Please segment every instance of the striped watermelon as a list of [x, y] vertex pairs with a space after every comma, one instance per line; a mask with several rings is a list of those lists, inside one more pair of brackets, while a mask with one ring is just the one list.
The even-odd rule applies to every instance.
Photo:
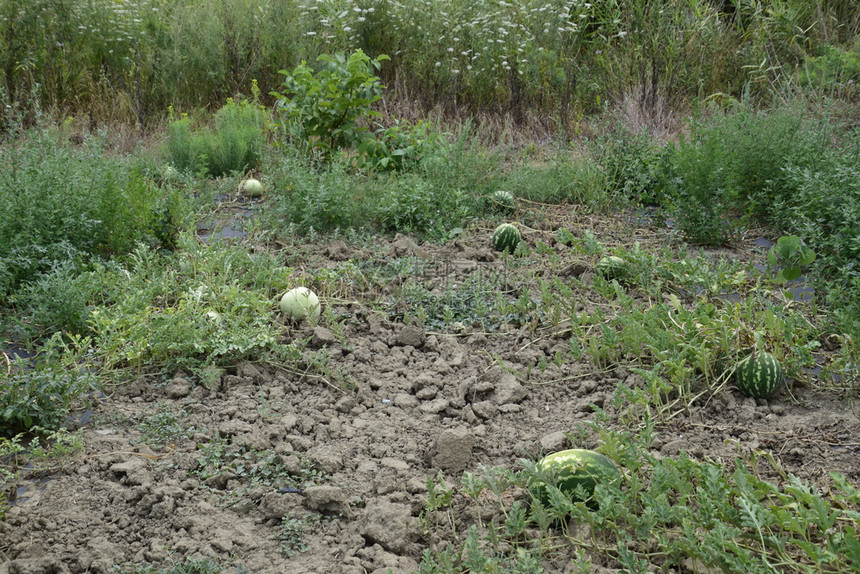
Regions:
[[783, 381], [782, 367], [777, 359], [769, 353], [761, 351], [748, 355], [737, 364], [735, 372], [735, 381], [742, 394], [757, 398], [770, 398], [778, 391]]
[[495, 208], [503, 212], [509, 213], [514, 211], [516, 207], [516, 203], [513, 193], [503, 190], [496, 190], [491, 197]]
[[492, 237], [492, 243], [494, 248], [498, 251], [507, 251], [513, 253], [522, 238], [519, 230], [513, 225], [509, 223], [503, 223], [496, 228]]
[[[538, 462], [537, 469], [546, 475], [558, 488], [575, 502], [583, 501], [588, 503], [591, 499], [597, 483], [611, 481], [620, 477], [620, 472], [613, 462], [606, 456], [595, 451], [583, 449], [571, 449], [550, 454]], [[548, 505], [548, 498], [544, 483], [534, 482], [529, 489], [533, 496]]]
[[621, 280], [626, 274], [626, 261], [620, 257], [616, 256], [607, 256], [600, 259], [596, 267], [597, 272], [607, 280], [610, 281], [614, 279]]

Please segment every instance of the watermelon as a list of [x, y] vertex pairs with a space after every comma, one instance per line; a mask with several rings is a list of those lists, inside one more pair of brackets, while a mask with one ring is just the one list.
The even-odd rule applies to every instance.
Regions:
[[[552, 480], [555, 486], [575, 502], [585, 502], [590, 503], [596, 486], [599, 482], [608, 482], [620, 478], [620, 472], [613, 462], [606, 456], [595, 451], [583, 449], [571, 449], [550, 454], [538, 462], [537, 467], [538, 471], [546, 475], [548, 480]], [[533, 496], [546, 505], [549, 501], [544, 482], [534, 481], [529, 489]]]
[[597, 272], [608, 281], [610, 281], [614, 279], [619, 280], [625, 277], [627, 270], [627, 264], [625, 260], [617, 256], [605, 256], [598, 261], [596, 268]]
[[783, 375], [782, 368], [779, 362], [772, 354], [763, 351], [752, 353], [741, 360], [737, 365], [735, 371], [735, 381], [742, 394], [756, 398], [770, 398], [778, 391], [783, 381]]
[[306, 319], [315, 324], [319, 319], [321, 311], [320, 301], [316, 294], [312, 291], [305, 287], [297, 287], [285, 293], [280, 301], [280, 307], [282, 312], [290, 319], [298, 323], [302, 322]]
[[503, 190], [497, 190], [492, 196], [494, 207], [503, 212], [510, 213], [514, 211], [516, 207], [516, 203], [514, 195], [510, 192]]
[[513, 253], [522, 238], [519, 230], [513, 225], [509, 223], [503, 223], [496, 228], [492, 237], [492, 243], [494, 248], [498, 251], [507, 251]]
[[259, 180], [253, 178], [249, 178], [241, 184], [241, 189], [243, 193], [249, 197], [256, 198], [262, 196], [263, 192], [263, 187]]

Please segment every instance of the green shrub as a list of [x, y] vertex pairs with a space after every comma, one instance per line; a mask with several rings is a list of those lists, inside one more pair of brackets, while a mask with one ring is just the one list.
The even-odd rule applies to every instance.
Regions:
[[658, 175], [662, 154], [662, 148], [646, 130], [635, 131], [621, 122], [616, 122], [606, 126], [600, 136], [591, 141], [588, 146], [592, 156], [602, 169], [610, 195], [646, 205], [657, 205], [661, 203], [658, 193]]
[[726, 187], [724, 142], [714, 137], [692, 137], [679, 140], [678, 144], [669, 144], [666, 150], [668, 158], [661, 176], [664, 195], [670, 217], [687, 240], [693, 243], [707, 245], [722, 245], [732, 240], [738, 231], [739, 221], [729, 212], [733, 206], [730, 190]]
[[0, 214], [0, 295], [10, 294], [19, 286], [50, 270], [59, 262], [85, 262], [94, 256], [105, 257], [128, 253], [138, 241], [154, 245], [169, 245], [182, 210], [182, 200], [174, 190], [163, 190], [125, 159], [111, 155], [102, 138], [89, 138], [82, 147], [74, 148], [55, 131], [35, 129], [24, 133], [0, 148], [0, 160], [5, 176], [0, 181], [0, 202], [4, 207]]
[[755, 110], [750, 102], [744, 101], [725, 112], [719, 111], [708, 117], [695, 120], [688, 136], [665, 148], [658, 179], [674, 220], [687, 238], [696, 243], [718, 244], [730, 241], [747, 215], [766, 223], [773, 223], [774, 205], [783, 199], [790, 187], [785, 180], [787, 168], [813, 165], [826, 153], [834, 131], [827, 120], [817, 121], [804, 109], [802, 102], [767, 110]]
[[99, 294], [101, 286], [90, 273], [83, 271], [73, 262], [55, 262], [49, 270], [36, 276], [32, 281], [24, 285], [8, 299], [8, 305], [15, 311], [9, 314], [7, 330], [16, 334], [16, 339], [23, 342], [33, 342], [60, 331], [78, 335], [85, 335], [88, 331], [89, 312], [91, 299]]
[[464, 129], [451, 145], [433, 144], [426, 147], [419, 164], [407, 172], [375, 173], [357, 173], [348, 157], [339, 156], [316, 168], [300, 150], [284, 147], [269, 172], [273, 192], [264, 214], [264, 226], [280, 233], [332, 232], [336, 230], [363, 229], [390, 232], [405, 231], [423, 234], [442, 239], [487, 208], [481, 198], [495, 188], [501, 179], [499, 157], [483, 149], [468, 136], [468, 129]]
[[855, 40], [854, 45], [850, 47], [846, 47], [835, 45], [823, 45], [819, 47], [816, 55], [807, 57], [804, 68], [800, 72], [801, 81], [807, 88], [823, 90], [836, 96], [849, 98], [856, 93], [857, 87], [860, 83], [860, 40]]
[[443, 135], [435, 132], [430, 124], [420, 120], [415, 123], [395, 119], [393, 125], [386, 127], [381, 125], [371, 134], [367, 135], [358, 146], [358, 152], [357, 163], [360, 168], [369, 168], [380, 171], [402, 170], [415, 166], [426, 153], [445, 149], [447, 145]]
[[819, 283], [818, 290], [831, 303], [831, 310], [844, 331], [851, 334], [855, 340], [860, 340], [860, 322], [857, 318], [860, 305], [860, 236], [857, 231], [860, 220], [860, 135], [854, 134], [838, 148], [827, 151], [815, 166], [786, 166], [779, 188], [772, 191], [775, 198], [771, 218], [775, 225], [784, 232], [797, 235], [816, 253], [817, 258], [813, 265], [815, 272], [813, 276]]
[[405, 175], [397, 177], [379, 177], [367, 185], [379, 194], [373, 203], [375, 219], [384, 231], [426, 234], [437, 239], [446, 239], [451, 231], [462, 226], [469, 217], [474, 215], [474, 197], [469, 197], [465, 190], [437, 185], [418, 175]]
[[243, 172], [261, 167], [265, 148], [265, 115], [256, 102], [242, 99], [237, 102], [229, 97], [227, 101], [214, 115], [212, 128], [205, 126], [195, 129], [190, 118], [184, 113], [178, 119], [172, 116], [168, 126], [168, 139], [166, 149], [167, 160], [177, 169], [216, 177], [236, 172]]
[[283, 136], [291, 136], [293, 145], [320, 152], [327, 157], [331, 151], [344, 148], [357, 147], [367, 136], [367, 127], [360, 124], [360, 120], [380, 115], [370, 107], [381, 98], [384, 87], [373, 71], [381, 68], [382, 61], [390, 59], [383, 54], [372, 60], [359, 48], [347, 58], [344, 54], [322, 55], [318, 58], [325, 66], [315, 73], [304, 61], [291, 72], [284, 70], [278, 72], [285, 76], [280, 92], [271, 93], [277, 100], [275, 106]]
[[265, 226], [279, 233], [292, 232], [308, 233], [312, 230], [326, 232], [338, 229], [373, 227], [375, 223], [369, 219], [370, 199], [363, 196], [360, 186], [361, 177], [353, 175], [346, 161], [340, 157], [319, 168], [311, 167], [299, 150], [287, 148], [270, 166], [269, 177], [272, 182], [270, 200], [263, 215]]

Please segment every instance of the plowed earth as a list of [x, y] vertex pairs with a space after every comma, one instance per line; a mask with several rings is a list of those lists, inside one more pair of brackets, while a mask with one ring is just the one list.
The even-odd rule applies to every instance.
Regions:
[[[398, 280], [368, 289], [346, 285], [340, 292], [323, 294], [323, 301], [341, 320], [342, 332], [324, 326], [293, 328], [272, 317], [285, 338], [308, 338], [308, 356], [327, 348], [329, 375], [251, 362], [236, 365], [205, 384], [186, 373], [138, 377], [96, 401], [81, 428], [86, 443], [83, 451], [54, 471], [28, 474], [26, 468], [8, 491], [15, 497], [0, 530], [0, 574], [114, 572], [114, 564], [166, 567], [190, 557], [213, 557], [222, 565], [260, 573], [354, 574], [416, 571], [424, 549], [442, 547], [455, 536], [450, 528], [431, 529], [421, 518], [427, 496], [427, 478], [442, 471], [451, 485], [458, 485], [463, 472], [483, 465], [516, 468], [519, 459], [570, 447], [596, 448], [596, 439], [573, 431], [593, 417], [596, 404], [621, 428], [621, 411], [610, 401], [618, 385], [643, 385], [641, 378], [624, 366], [596, 367], [585, 357], [556, 366], [551, 359], [570, 350], [566, 330], [501, 323], [491, 330], [462, 323], [438, 329], [410, 318], [407, 305], [392, 299]], [[767, 401], [745, 398], [728, 384], [660, 426], [651, 451], [656, 455], [730, 460], [756, 448], [772, 453], [787, 471], [816, 484], [826, 481], [828, 471], [838, 471], [860, 484], [860, 420], [843, 391], [799, 384]], [[496, 255], [488, 245], [492, 228], [473, 228], [445, 245], [418, 244], [403, 235], [358, 248], [336, 241], [307, 247], [309, 266], [336, 268], [347, 261], [411, 259], [420, 263], [422, 283], [436, 292], [481, 274], [487, 287], [513, 299], [535, 287], [535, 278], [555, 276], [588, 284], [595, 262], [554, 241], [559, 225], [578, 235], [588, 228], [606, 245], [662, 242], [657, 231], [631, 225], [626, 219], [578, 219], [569, 212], [527, 228], [524, 237], [532, 249], [526, 260], [510, 261]], [[476, 522], [475, 507], [457, 490], [444, 517], [460, 535]], [[763, 257], [751, 244], [711, 256]], [[502, 500], [483, 504], [483, 523], [500, 517]], [[594, 556], [595, 572], [616, 572], [610, 559]], [[547, 565], [547, 572], [565, 572], [564, 555]], [[550, 246], [542, 255], [537, 242]]]

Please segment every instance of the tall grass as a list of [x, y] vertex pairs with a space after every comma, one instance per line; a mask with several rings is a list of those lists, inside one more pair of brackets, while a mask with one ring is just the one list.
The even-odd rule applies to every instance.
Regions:
[[181, 112], [224, 102], [229, 97], [247, 91], [254, 78], [265, 95], [277, 86], [279, 69], [291, 69], [303, 59], [313, 62], [318, 54], [363, 50], [372, 57], [385, 53], [393, 58], [383, 71], [394, 99], [475, 111], [511, 114], [515, 120], [532, 111], [566, 130], [580, 115], [597, 111], [606, 103], [629, 98], [649, 114], [663, 106], [683, 106], [687, 100], [719, 94], [738, 95], [748, 83], [759, 97], [768, 95], [773, 87], [793, 86], [802, 63], [821, 54], [822, 45], [838, 50], [851, 46], [860, 25], [850, 0], [729, 2], [665, 0], [643, 1], [528, 0], [473, 3], [462, 0], [322, 0], [304, 3], [267, 0], [207, 0], [191, 3], [161, 0], [31, 0], [25, 4], [4, 1], [0, 9], [0, 87], [10, 103], [23, 105], [34, 90], [42, 107], [60, 113], [88, 116], [94, 121], [133, 120], [143, 125], [164, 117], [170, 104]]

